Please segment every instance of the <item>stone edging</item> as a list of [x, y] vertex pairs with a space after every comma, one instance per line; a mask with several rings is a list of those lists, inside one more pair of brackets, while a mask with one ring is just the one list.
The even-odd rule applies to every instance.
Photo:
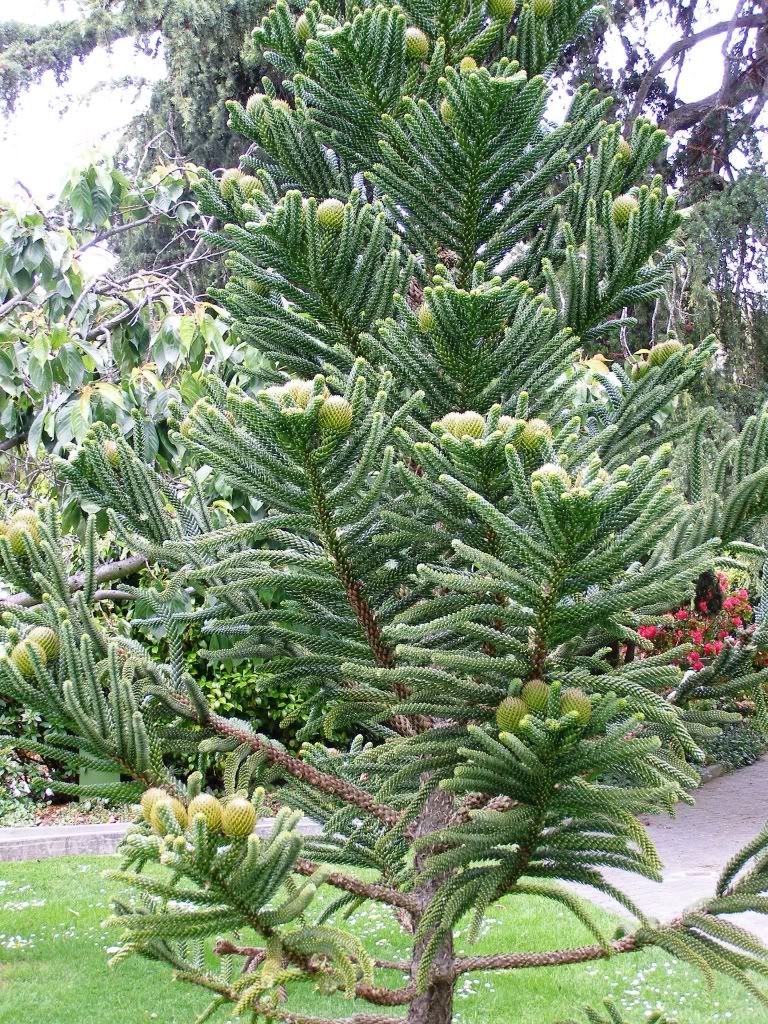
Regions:
[[[118, 823], [54, 826], [0, 828], [0, 862], [35, 860], [53, 857], [113, 854], [128, 828], [128, 823]], [[302, 818], [297, 828], [304, 834], [310, 835], [319, 833], [319, 826], [309, 818]], [[263, 818], [257, 824], [255, 832], [260, 835], [269, 835], [275, 819]]]

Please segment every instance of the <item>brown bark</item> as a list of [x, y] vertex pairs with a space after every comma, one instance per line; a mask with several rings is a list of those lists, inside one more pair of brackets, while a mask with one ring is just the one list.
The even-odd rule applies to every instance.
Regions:
[[554, 966], [587, 962], [605, 958], [617, 953], [636, 952], [640, 946], [635, 936], [631, 935], [609, 943], [608, 948], [598, 944], [559, 950], [539, 952], [484, 955], [457, 958], [455, 962], [456, 975], [471, 972], [493, 970], [512, 970]]
[[[367, 882], [339, 872], [333, 872], [326, 877], [326, 883], [342, 890], [361, 897], [393, 906], [408, 912], [414, 912], [418, 909], [416, 902], [410, 895], [403, 893], [384, 884]], [[301, 857], [296, 863], [295, 868], [297, 873], [309, 877], [316, 873], [318, 865]]]

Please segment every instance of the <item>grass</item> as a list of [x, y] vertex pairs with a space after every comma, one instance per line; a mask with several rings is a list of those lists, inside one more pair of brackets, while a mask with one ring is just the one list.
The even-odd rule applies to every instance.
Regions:
[[[116, 933], [100, 927], [118, 885], [101, 877], [104, 869], [117, 866], [117, 858], [95, 857], [0, 865], [0, 1024], [149, 1024], [191, 1024], [207, 1003], [205, 992], [173, 982], [168, 968], [133, 958], [110, 970], [106, 950], [116, 942]], [[664, 1007], [683, 1024], [706, 1024], [730, 1021], [735, 1024], [765, 1024], [767, 1011], [732, 982], [722, 981], [710, 992], [696, 973], [655, 950], [585, 965], [494, 974], [466, 975], [457, 989], [456, 1024], [552, 1024], [573, 1015], [578, 1007], [610, 995], [639, 1024], [653, 1008]], [[581, 925], [554, 904], [531, 898], [516, 898], [496, 906], [484, 924], [481, 939], [471, 950], [484, 953], [502, 949], [534, 950], [592, 942]], [[375, 906], [351, 918], [376, 955], [385, 959], [399, 957], [398, 930], [387, 910]], [[291, 1008], [341, 1019], [354, 1011], [349, 1001], [318, 997], [307, 984]], [[226, 1013], [215, 1017], [217, 1024], [227, 1024]], [[599, 915], [610, 926], [609, 915]]]

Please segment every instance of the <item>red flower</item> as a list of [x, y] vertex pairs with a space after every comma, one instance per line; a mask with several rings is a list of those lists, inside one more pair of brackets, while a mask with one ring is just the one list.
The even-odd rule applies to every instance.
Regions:
[[644, 625], [639, 627], [638, 631], [641, 637], [652, 641], [656, 636], [658, 632], [657, 626], [653, 625]]
[[728, 610], [732, 609], [737, 606], [739, 602], [737, 597], [733, 596], [729, 596], [723, 603], [723, 607]]
[[688, 611], [682, 608], [674, 613], [674, 618], [678, 620], [683, 620], [688, 618]]
[[731, 619], [732, 624], [737, 627], [742, 626], [744, 622], [740, 616], [733, 616]]
[[748, 598], [748, 590], [742, 588], [737, 591], [737, 595], [742, 601], [746, 601]]
[[708, 604], [706, 600], [702, 600], [698, 602], [698, 608], [702, 613], [707, 613], [709, 609]]
[[703, 636], [703, 631], [695, 629], [690, 631], [689, 635], [691, 640], [698, 645], [702, 644], [704, 639]]
[[729, 636], [729, 632], [726, 630], [722, 630], [718, 632], [718, 636], [721, 640], [726, 638]]
[[723, 648], [723, 644], [721, 640], [716, 640], [712, 645], [714, 649], [714, 654], [719, 655]]
[[708, 655], [712, 655], [715, 651], [715, 643], [711, 642], [708, 642], [703, 645], [703, 650], [704, 654]]

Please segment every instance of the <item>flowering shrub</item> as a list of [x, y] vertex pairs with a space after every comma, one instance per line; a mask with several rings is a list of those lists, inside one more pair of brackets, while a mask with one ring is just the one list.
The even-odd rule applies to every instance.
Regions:
[[726, 645], [739, 645], [754, 629], [754, 614], [747, 589], [741, 587], [732, 590], [730, 582], [724, 573], [718, 573], [716, 578], [723, 599], [713, 600], [712, 595], [697, 598], [692, 607], [682, 607], [663, 617], [658, 623], [639, 626], [638, 633], [653, 645], [651, 650], [639, 652], [639, 658], [684, 645], [692, 647], [677, 663], [685, 662], [687, 667], [695, 671], [702, 670], [708, 658], [716, 657]]

